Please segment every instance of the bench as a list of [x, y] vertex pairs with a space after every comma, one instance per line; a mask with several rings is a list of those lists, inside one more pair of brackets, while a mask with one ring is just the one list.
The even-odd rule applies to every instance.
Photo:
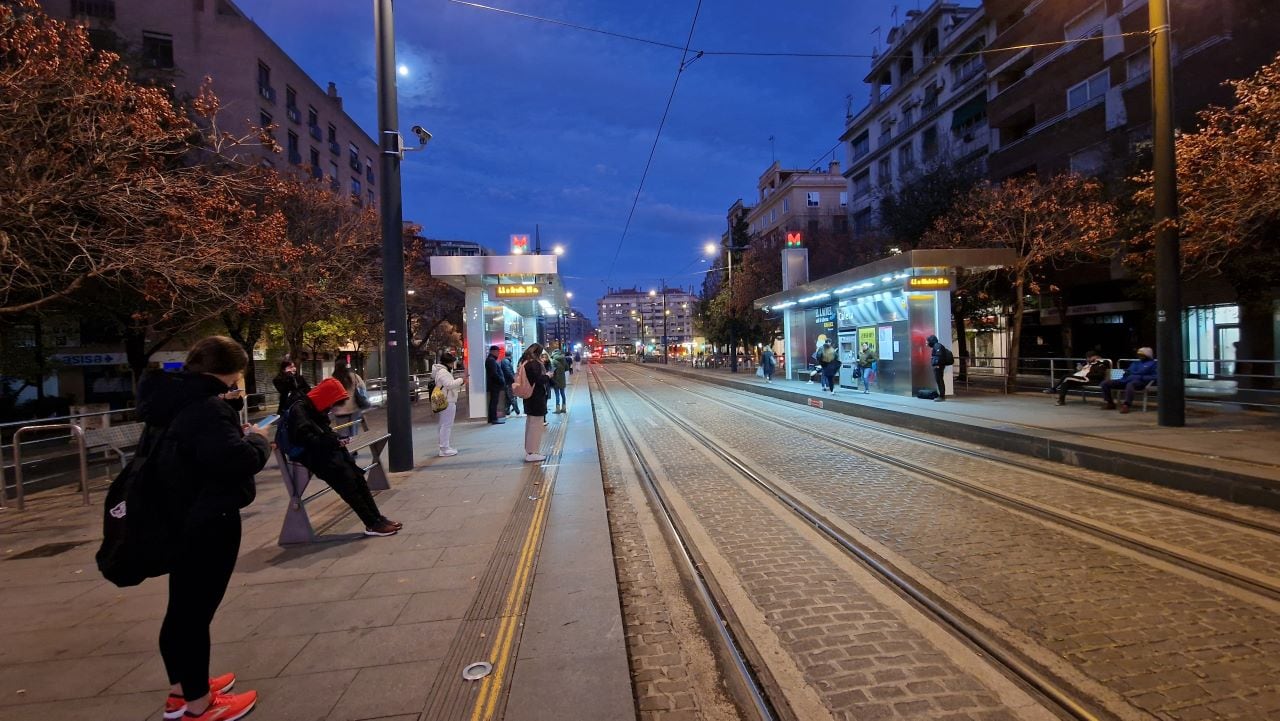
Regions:
[[[278, 449], [276, 455], [289, 500], [277, 545], [281, 546], [316, 542], [317, 536], [306, 509], [306, 503], [332, 490], [327, 486], [307, 496], [306, 491], [312, 477], [310, 472], [304, 465], [290, 460]], [[366, 449], [370, 451], [372, 458], [369, 464], [360, 466], [366, 473], [366, 481], [371, 491], [389, 490], [390, 486], [381, 462], [382, 453], [391, 435], [383, 434], [348, 448], [351, 453]]]
[[103, 428], [91, 428], [84, 431], [86, 448], [90, 453], [99, 452], [104, 454], [113, 453], [118, 457], [122, 471], [132, 457], [137, 448], [145, 423], [135, 422], [110, 426]]
[[[1188, 378], [1184, 380], [1185, 396], [1189, 398], [1212, 400], [1217, 400], [1235, 397], [1238, 391], [1238, 382], [1233, 380]], [[1154, 383], [1150, 383], [1142, 389], [1136, 391], [1134, 395], [1140, 395], [1142, 400], [1142, 412], [1148, 412], [1150, 396], [1158, 396], [1158, 386]], [[1078, 389], [1083, 402], [1087, 402], [1086, 392], [1100, 393], [1102, 388], [1098, 385], [1082, 386]], [[1124, 370], [1112, 368], [1110, 372], [1109, 380], [1118, 381], [1123, 378]], [[1123, 391], [1120, 387], [1116, 391]]]

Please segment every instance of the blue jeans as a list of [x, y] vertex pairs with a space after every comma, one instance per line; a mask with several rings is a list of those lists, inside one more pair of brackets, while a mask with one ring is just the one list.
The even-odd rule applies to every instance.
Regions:
[[553, 382], [552, 386], [554, 393], [555, 401], [557, 406], [564, 406], [566, 401], [565, 392], [563, 388], [556, 386]]

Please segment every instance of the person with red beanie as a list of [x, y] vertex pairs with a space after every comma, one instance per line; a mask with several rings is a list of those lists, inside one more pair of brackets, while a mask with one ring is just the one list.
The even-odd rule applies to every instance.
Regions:
[[289, 442], [303, 451], [298, 459], [312, 474], [326, 482], [355, 512], [366, 526], [365, 536], [390, 536], [398, 532], [403, 526], [381, 515], [366, 482], [363, 471], [356, 463], [331, 426], [328, 411], [336, 404], [348, 398], [348, 392], [337, 379], [330, 377], [322, 381], [292, 405], [286, 414], [284, 421]]

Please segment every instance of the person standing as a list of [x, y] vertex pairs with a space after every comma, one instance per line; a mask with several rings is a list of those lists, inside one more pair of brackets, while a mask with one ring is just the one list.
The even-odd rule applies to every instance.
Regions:
[[760, 367], [766, 383], [771, 383], [776, 367], [776, 361], [775, 356], [771, 348], [766, 346], [761, 353]]
[[1085, 362], [1072, 374], [1062, 378], [1059, 382], [1051, 391], [1056, 391], [1058, 395], [1057, 406], [1066, 406], [1066, 395], [1072, 390], [1081, 388], [1087, 385], [1094, 384], [1099, 385], [1109, 379], [1111, 365], [1109, 360], [1103, 359], [1097, 351], [1088, 351], [1086, 355]]
[[820, 353], [820, 363], [824, 389], [834, 394], [838, 383], [838, 376], [841, 365], [838, 350], [827, 340]]
[[567, 381], [568, 361], [562, 350], [558, 349], [550, 355], [552, 377], [551, 386], [554, 393], [556, 405], [555, 413], [561, 414], [566, 412], [566, 400], [565, 389]]
[[351, 370], [345, 361], [337, 360], [331, 377], [339, 381], [346, 393], [346, 398], [341, 403], [334, 406], [332, 412], [339, 426], [345, 425], [346, 427], [336, 431], [339, 438], [351, 439], [359, 435], [363, 410], [359, 404], [356, 396], [364, 392], [365, 382], [358, 374]]
[[1124, 387], [1124, 398], [1119, 408], [1119, 413], [1128, 413], [1132, 404], [1135, 392], [1157, 381], [1158, 373], [1158, 367], [1157, 362], [1154, 358], [1154, 351], [1149, 347], [1142, 347], [1137, 350], [1138, 358], [1125, 369], [1122, 377], [1117, 380], [1106, 380], [1100, 384], [1104, 400], [1103, 410], [1117, 409], [1113, 399], [1113, 388], [1118, 387]]
[[932, 349], [931, 358], [931, 364], [939, 395], [933, 401], [940, 402], [945, 400], [945, 377], [946, 367], [954, 364], [954, 354], [940, 342], [936, 335], [929, 335], [926, 341], [928, 346]]
[[870, 342], [864, 342], [858, 357], [857, 362], [860, 373], [861, 381], [864, 394], [870, 392], [870, 383], [875, 371], [875, 366], [878, 360], [878, 357]]
[[298, 370], [296, 364], [292, 361], [287, 359], [280, 362], [280, 372], [273, 380], [273, 384], [279, 395], [279, 401], [276, 414], [283, 416], [285, 411], [297, 400], [306, 394], [310, 389], [310, 385]]
[[455, 367], [456, 359], [452, 352], [446, 351], [440, 355], [439, 362], [432, 367], [432, 378], [436, 388], [442, 389], [445, 394], [448, 406], [437, 414], [438, 426], [439, 455], [443, 457], [457, 455], [458, 451], [451, 446], [451, 434], [456, 416], [458, 395], [461, 388], [465, 386], [465, 378], [454, 378], [451, 369]]
[[524, 407], [526, 416], [524, 442], [526, 462], [541, 462], [547, 457], [539, 451], [545, 428], [545, 418], [547, 414], [549, 378], [542, 360], [543, 350], [540, 344], [535, 343], [528, 348], [521, 360], [516, 372], [524, 375], [522, 380], [530, 385], [532, 393], [525, 401]]
[[158, 642], [170, 685], [164, 711], [165, 719], [185, 718], [197, 721], [236, 721], [256, 706], [257, 692], [227, 693], [236, 681], [233, 673], [210, 678], [210, 627], [236, 565], [241, 539], [241, 509], [251, 504], [257, 494], [253, 476], [264, 467], [271, 453], [266, 429], [241, 424], [237, 413], [219, 397], [234, 387], [248, 364], [248, 356], [238, 343], [222, 335], [200, 339], [190, 350], [181, 373], [148, 373], [139, 387], [138, 417], [161, 434], [150, 454], [157, 464], [159, 477], [169, 479], [173, 491], [171, 511], [178, 524], [175, 557], [168, 579], [169, 599]]
[[485, 361], [487, 402], [487, 423], [492, 424], [502, 424], [507, 421], [498, 417], [499, 398], [507, 386], [506, 378], [502, 371], [499, 356], [501, 348], [497, 345], [491, 345]]
[[501, 370], [504, 378], [505, 412], [509, 415], [520, 415], [521, 411], [518, 397], [513, 393], [512, 386], [515, 380], [515, 373], [513, 363], [511, 358], [512, 354], [511, 349], [508, 347], [500, 362]]

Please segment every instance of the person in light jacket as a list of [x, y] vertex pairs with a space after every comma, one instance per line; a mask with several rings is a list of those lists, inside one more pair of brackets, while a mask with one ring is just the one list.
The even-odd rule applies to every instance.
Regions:
[[459, 390], [465, 385], [465, 378], [454, 378], [451, 369], [455, 366], [456, 358], [453, 353], [447, 351], [442, 353], [438, 362], [432, 366], [432, 378], [436, 388], [441, 388], [446, 395], [448, 406], [437, 414], [439, 443], [439, 455], [443, 457], [457, 455], [458, 451], [451, 446], [451, 433], [456, 415]]
[[334, 406], [331, 412], [335, 420], [335, 425], [349, 424], [346, 428], [336, 431], [340, 438], [353, 438], [359, 434], [363, 412], [355, 398], [358, 389], [365, 389], [365, 382], [358, 374], [351, 370], [345, 361], [337, 360], [331, 376], [339, 381], [347, 394], [347, 398]]

